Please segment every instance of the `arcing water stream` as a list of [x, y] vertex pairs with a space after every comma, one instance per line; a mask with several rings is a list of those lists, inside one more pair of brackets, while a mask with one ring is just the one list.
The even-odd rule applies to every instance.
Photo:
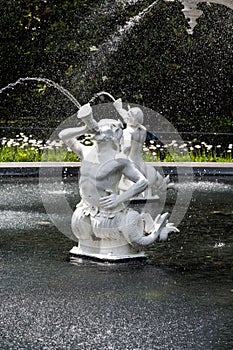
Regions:
[[66, 89], [61, 86], [55, 82], [49, 79], [45, 78], [30, 77], [26, 77], [24, 78], [19, 78], [16, 82], [12, 83], [10, 83], [6, 86], [4, 88], [0, 89], [0, 93], [8, 89], [12, 89], [17, 85], [24, 82], [31, 81], [43, 82], [44, 83], [50, 87], [54, 87], [55, 88], [65, 95], [65, 96], [69, 98], [71, 102], [73, 102], [75, 106], [79, 109], [81, 106], [80, 104], [74, 96]]

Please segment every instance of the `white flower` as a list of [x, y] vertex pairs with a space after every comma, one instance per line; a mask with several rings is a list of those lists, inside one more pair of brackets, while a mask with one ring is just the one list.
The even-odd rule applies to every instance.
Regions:
[[62, 144], [60, 142], [56, 142], [55, 147], [58, 148], [62, 147]]
[[221, 148], [221, 145], [218, 145], [215, 147], [220, 148]]
[[231, 149], [232, 149], [233, 145], [231, 144], [229, 144], [228, 148]]
[[26, 142], [24, 143], [23, 143], [21, 147], [23, 148], [28, 146], [29, 144], [30, 143]]
[[201, 147], [201, 145], [195, 145], [194, 147], [198, 149], [202, 148]]
[[95, 47], [94, 45], [90, 47], [90, 51], [93, 52], [95, 52], [99, 50], [96, 46]]
[[174, 146], [172, 145], [176, 144], [176, 140], [172, 140], [172, 142], [167, 146]]
[[57, 141], [58, 140], [54, 140], [50, 141], [50, 143], [51, 146], [60, 147], [62, 145], [62, 141], [61, 140]]
[[192, 147], [189, 148], [191, 152], [192, 151], [195, 149]]
[[221, 248], [225, 246], [225, 243], [219, 242], [220, 243], [215, 243], [214, 248]]
[[7, 141], [7, 147], [11, 147], [13, 145], [14, 141], [14, 139], [9, 139], [11, 140]]

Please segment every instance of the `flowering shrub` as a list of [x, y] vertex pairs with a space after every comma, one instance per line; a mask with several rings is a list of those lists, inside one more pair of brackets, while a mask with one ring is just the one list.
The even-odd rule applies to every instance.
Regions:
[[224, 148], [220, 145], [211, 145], [204, 142], [198, 143], [195, 139], [194, 141], [190, 141], [180, 144], [174, 139], [171, 143], [162, 145], [153, 140], [151, 140], [149, 145], [145, 146], [143, 150], [144, 154], [143, 156], [145, 161], [165, 161], [169, 162], [180, 161], [205, 162], [232, 162], [233, 145], [229, 143], [228, 148]]
[[[214, 146], [204, 142], [198, 143], [196, 140], [187, 142], [180, 144], [175, 140], [168, 144], [160, 144], [156, 141], [152, 140], [143, 148], [143, 157], [145, 161], [165, 161], [169, 162], [178, 161], [186, 161], [201, 162], [205, 161], [214, 162], [232, 162], [233, 145], [229, 144], [227, 148], [223, 148], [221, 144]], [[13, 139], [8, 139], [4, 137], [1, 141], [0, 146], [0, 162], [11, 162], [24, 161], [28, 162], [45, 161], [78, 161], [76, 155], [65, 146], [61, 140], [50, 140], [46, 141], [40, 140], [35, 140], [31, 135], [27, 136], [21, 133]], [[88, 145], [90, 142], [88, 135], [82, 142]]]
[[51, 141], [35, 140], [32, 135], [26, 136], [22, 133], [18, 134], [20, 135], [16, 135], [15, 139], [9, 139], [3, 138], [1, 142], [0, 153], [0, 162], [11, 162], [24, 161], [28, 162], [45, 161], [74, 161], [78, 158], [71, 152], [67, 151], [67, 148], [64, 146], [62, 141]]

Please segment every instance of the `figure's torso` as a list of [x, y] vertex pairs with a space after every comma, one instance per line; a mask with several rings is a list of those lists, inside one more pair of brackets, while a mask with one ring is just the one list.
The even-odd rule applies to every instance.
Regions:
[[87, 161], [83, 161], [80, 171], [80, 177], [79, 181], [80, 191], [81, 196], [86, 202], [90, 204], [98, 207], [100, 198], [108, 195], [111, 193], [118, 193], [118, 186], [121, 176], [121, 170], [122, 166], [116, 159], [111, 159], [103, 164], [89, 162]]

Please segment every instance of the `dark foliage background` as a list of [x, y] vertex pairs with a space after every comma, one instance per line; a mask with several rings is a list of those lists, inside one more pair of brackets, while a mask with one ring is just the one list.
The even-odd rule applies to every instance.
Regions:
[[[139, 1], [134, 5], [128, 1], [80, 0], [76, 1], [46, 0], [21, 1], [17, 0], [0, 1], [1, 19], [0, 23], [1, 43], [0, 57], [1, 81], [2, 88], [22, 77], [43, 77], [53, 80], [69, 90], [81, 104], [86, 102], [97, 92], [104, 90], [128, 102], [142, 104], [161, 113], [180, 131], [190, 131], [189, 138], [193, 138], [195, 133], [202, 132], [233, 133], [232, 110], [232, 53], [233, 11], [224, 6], [213, 4], [209, 5], [202, 3], [197, 6], [205, 12], [200, 18], [192, 36], [188, 35], [186, 31], [187, 23], [181, 11], [182, 5], [179, 1], [169, 2], [159, 1], [139, 22], [120, 34], [119, 28], [126, 26], [127, 22], [147, 8], [154, 1]], [[27, 127], [32, 134], [46, 136], [48, 132], [37, 128], [52, 128], [76, 111], [76, 107], [59, 92], [42, 84], [30, 83], [17, 85], [14, 89], [5, 90], [0, 95], [1, 100], [0, 111], [2, 135], [11, 135], [18, 132], [17, 128]], [[229, 142], [231, 136], [224, 136], [224, 142]], [[214, 136], [208, 136], [211, 142]]]

